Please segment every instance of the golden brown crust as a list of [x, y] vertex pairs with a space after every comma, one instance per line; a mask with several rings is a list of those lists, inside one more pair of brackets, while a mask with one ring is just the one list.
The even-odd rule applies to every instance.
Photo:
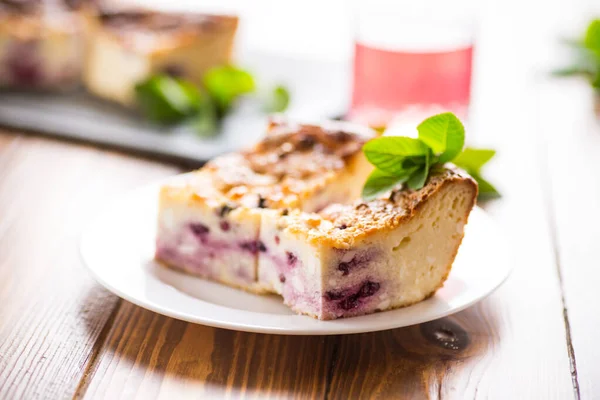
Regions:
[[224, 196], [234, 202], [247, 207], [272, 208], [295, 208], [300, 206], [304, 200], [319, 193], [335, 180], [340, 178], [340, 173], [354, 173], [358, 167], [362, 153], [362, 147], [371, 136], [335, 129], [327, 129], [314, 125], [305, 125], [280, 122], [271, 126], [268, 136], [253, 148], [245, 152], [229, 154], [212, 160], [201, 170], [211, 176], [214, 187]]
[[175, 46], [184, 46], [196, 40], [199, 36], [214, 35], [219, 35], [226, 32], [235, 32], [238, 24], [238, 17], [228, 15], [216, 15], [197, 13], [184, 13], [164, 12], [138, 8], [134, 9], [105, 9], [100, 11], [95, 19], [98, 26], [103, 31], [120, 40], [126, 45], [145, 51], [150, 50], [159, 52]]
[[4, 35], [8, 35], [15, 39], [25, 41], [40, 39], [50, 34], [71, 34], [78, 31], [83, 26], [84, 20], [83, 13], [79, 12], [78, 7], [71, 6], [68, 2], [58, 2], [46, 3], [39, 1], [24, 1], [26, 2], [0, 0], [0, 34]]
[[[433, 173], [424, 187], [419, 190], [404, 190], [392, 191], [389, 196], [380, 198], [370, 202], [359, 201], [349, 205], [334, 205], [311, 217], [295, 215], [284, 220], [287, 225], [286, 231], [293, 234], [304, 236], [309, 242], [325, 244], [337, 248], [347, 248], [351, 246], [358, 240], [379, 231], [394, 229], [414, 216], [430, 197], [439, 191], [446, 185], [460, 182], [471, 187], [472, 191], [470, 210], [475, 203], [477, 195], [477, 184], [470, 176], [456, 168], [448, 167]], [[466, 224], [467, 214], [464, 218]]]

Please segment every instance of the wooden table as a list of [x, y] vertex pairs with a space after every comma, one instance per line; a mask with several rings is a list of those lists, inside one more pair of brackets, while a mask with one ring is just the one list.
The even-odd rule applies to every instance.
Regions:
[[[0, 399], [56, 399], [74, 397], [118, 399], [187, 398], [438, 398], [559, 399], [600, 396], [600, 349], [596, 339], [600, 325], [600, 266], [596, 253], [600, 242], [600, 126], [592, 114], [591, 93], [581, 81], [551, 81], [544, 72], [553, 57], [547, 53], [566, 10], [564, 1], [544, 2], [546, 17], [531, 25], [537, 6], [507, 2], [489, 3], [487, 15], [500, 13], [510, 20], [489, 18], [477, 53], [480, 60], [469, 139], [499, 149], [499, 156], [489, 171], [505, 197], [485, 206], [509, 238], [514, 273], [505, 284], [489, 298], [454, 316], [412, 327], [375, 333], [325, 337], [263, 335], [230, 331], [185, 323], [150, 312], [118, 298], [95, 283], [82, 266], [76, 243], [84, 225], [111, 199], [137, 185], [182, 171], [179, 167], [83, 145], [7, 131], [0, 133]], [[522, 12], [511, 15], [508, 3]]]

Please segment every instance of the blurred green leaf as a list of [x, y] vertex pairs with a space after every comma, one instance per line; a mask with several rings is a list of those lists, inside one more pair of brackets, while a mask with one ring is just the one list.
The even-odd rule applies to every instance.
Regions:
[[197, 113], [192, 118], [190, 123], [195, 132], [202, 137], [206, 137], [213, 136], [218, 133], [220, 126], [220, 122], [214, 102], [209, 96], [205, 96]]
[[290, 94], [287, 88], [281, 85], [277, 85], [272, 91], [266, 103], [265, 108], [268, 112], [282, 112], [286, 110], [289, 104], [290, 100]]
[[209, 70], [205, 75], [203, 79], [203, 83], [205, 88], [209, 94], [214, 100], [219, 114], [221, 116], [225, 115], [232, 105], [235, 100], [241, 95], [253, 92], [255, 89], [255, 83], [254, 79], [250, 73], [244, 70], [229, 65], [227, 66], [216, 67]]
[[585, 75], [589, 74], [589, 71], [582, 67], [583, 66], [573, 65], [573, 66], [556, 69], [552, 71], [552, 75], [559, 77], [563, 77], [581, 75]]
[[502, 196], [493, 185], [478, 174], [474, 173], [470, 175], [477, 181], [479, 189], [478, 194], [479, 199], [484, 199], [498, 198]]
[[149, 120], [159, 123], [169, 124], [178, 122], [198, 111], [201, 102], [202, 96], [199, 89], [191, 83], [183, 80], [165, 75], [155, 75], [135, 86], [135, 91], [137, 103], [141, 111]]
[[484, 165], [495, 156], [496, 152], [495, 150], [487, 149], [478, 149], [469, 147], [464, 149], [453, 161], [453, 163], [469, 172], [470, 171], [476, 173], [478, 173], [482, 167]]
[[585, 34], [584, 41], [585, 47], [591, 50], [600, 51], [600, 19], [594, 19], [589, 24]]

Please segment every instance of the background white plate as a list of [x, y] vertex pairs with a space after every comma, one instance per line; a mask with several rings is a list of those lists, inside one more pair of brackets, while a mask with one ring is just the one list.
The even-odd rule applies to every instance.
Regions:
[[254, 332], [285, 334], [343, 334], [376, 331], [418, 324], [457, 312], [473, 304], [493, 292], [509, 275], [511, 262], [507, 257], [507, 247], [496, 227], [482, 209], [476, 208], [471, 215], [464, 241], [447, 282], [432, 298], [409, 307], [365, 316], [329, 321], [319, 321], [307, 316], [296, 315], [284, 305], [279, 297], [255, 295], [164, 268], [153, 261], [154, 241], [159, 183], [137, 190], [116, 202], [93, 222], [83, 234], [81, 242], [81, 252], [84, 262], [100, 284], [121, 297], [144, 308], [175, 318], [195, 323], [230, 329]]

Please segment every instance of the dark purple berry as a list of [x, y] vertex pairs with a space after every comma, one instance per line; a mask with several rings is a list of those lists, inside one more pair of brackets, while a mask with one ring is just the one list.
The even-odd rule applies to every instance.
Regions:
[[290, 252], [286, 252], [287, 260], [288, 265], [293, 266], [296, 264], [297, 260], [297, 256], [294, 254]]
[[230, 227], [230, 224], [226, 221], [221, 221], [220, 223], [220, 227], [222, 231], [229, 231]]
[[35, 85], [42, 81], [42, 70], [39, 61], [36, 59], [35, 54], [37, 47], [37, 42], [28, 42], [23, 44], [22, 44], [14, 50], [14, 54], [11, 55], [7, 62], [7, 69], [17, 84], [24, 85]]
[[348, 225], [346, 224], [342, 224], [337, 227], [337, 228], [341, 230], [344, 230], [348, 228]]
[[210, 229], [205, 225], [200, 223], [192, 223], [191, 225], [190, 223], [190, 228], [195, 235], [198, 236], [203, 236], [209, 233]]
[[342, 271], [343, 276], [347, 276], [349, 273], [350, 268], [350, 264], [346, 262], [343, 262], [338, 265], [338, 270]]
[[240, 244], [240, 248], [244, 250], [248, 251], [253, 254], [256, 254], [258, 251], [255, 241], [251, 241], [247, 242], [243, 242]]
[[369, 297], [375, 294], [380, 288], [380, 284], [376, 282], [368, 281], [362, 285], [362, 286], [357, 294], [360, 297]]
[[266, 199], [260, 195], [258, 197], [258, 208], [268, 208], [266, 203]]
[[343, 298], [344, 296], [344, 292], [340, 292], [328, 291], [325, 293], [325, 297], [329, 300], [339, 300]]
[[280, 274], [279, 277], [279, 279], [281, 283], [285, 283], [286, 279], [284, 275], [282, 274]]
[[240, 244], [240, 248], [244, 250], [248, 251], [253, 254], [257, 254], [259, 251], [262, 252], [266, 252], [266, 246], [260, 241], [250, 241], [248, 242], [244, 242]]
[[348, 261], [345, 261], [338, 264], [338, 270], [341, 271], [343, 276], [347, 276], [352, 270], [366, 266], [373, 258], [373, 251], [364, 251], [366, 252], [361, 252], [353, 256], [353, 258]]
[[235, 205], [225, 204], [220, 208], [219, 212], [219, 216], [221, 217], [225, 217], [228, 214], [234, 209], [237, 207]]
[[359, 305], [358, 299], [356, 295], [354, 295], [346, 298], [342, 300], [339, 304], [342, 309], [346, 311], [351, 310], [355, 308]]

